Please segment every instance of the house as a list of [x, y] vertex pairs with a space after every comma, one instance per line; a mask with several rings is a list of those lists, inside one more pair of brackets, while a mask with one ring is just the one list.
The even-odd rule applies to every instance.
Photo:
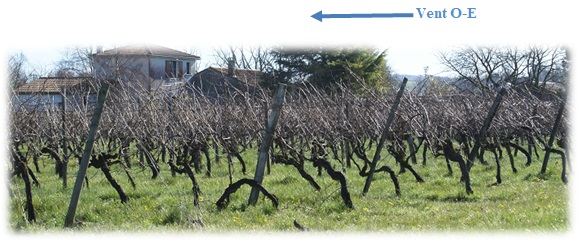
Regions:
[[200, 59], [200, 57], [190, 54], [161, 46], [160, 45], [132, 45], [110, 49], [105, 51], [98, 51], [93, 57], [93, 74], [96, 79], [101, 79], [118, 80], [131, 90], [153, 92], [160, 89], [173, 88], [176, 86], [181, 86], [189, 80], [197, 71], [197, 63]]
[[113, 80], [119, 80], [120, 85], [118, 89], [130, 93], [148, 93], [152, 92], [170, 95], [182, 91], [184, 84], [188, 82], [197, 71], [197, 62], [201, 58], [194, 55], [157, 45], [132, 45], [110, 49], [105, 51], [99, 50], [92, 57], [93, 70], [92, 77], [41, 77], [16, 89], [12, 99], [14, 110], [55, 110], [61, 108], [64, 99], [63, 95], [67, 96], [67, 107], [76, 108], [85, 107], [96, 102], [95, 90], [89, 86], [92, 81]]
[[12, 103], [15, 110], [38, 110], [42, 111], [49, 110], [58, 110], [62, 108], [63, 101], [66, 97], [67, 110], [71, 110], [80, 108], [84, 108], [89, 105], [96, 103], [96, 94], [94, 89], [91, 84], [92, 78], [88, 77], [41, 77], [23, 85], [17, 88], [12, 98]]
[[203, 70], [194, 75], [188, 83], [187, 88], [189, 93], [200, 93], [213, 100], [219, 99], [225, 96], [231, 96], [235, 94], [248, 94], [253, 95], [261, 93], [259, 86], [259, 83], [263, 76], [262, 72], [256, 70], [244, 69], [239, 69], [234, 67], [234, 62], [230, 62], [228, 68], [216, 67], [210, 67]]

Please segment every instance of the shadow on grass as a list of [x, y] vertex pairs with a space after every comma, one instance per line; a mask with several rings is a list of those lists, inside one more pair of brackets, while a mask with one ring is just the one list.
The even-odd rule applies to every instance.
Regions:
[[469, 196], [463, 193], [459, 193], [455, 195], [441, 196], [436, 194], [430, 195], [425, 197], [426, 200], [439, 202], [458, 203], [475, 202], [479, 201], [479, 198], [474, 196]]
[[291, 184], [297, 181], [297, 178], [292, 176], [288, 176], [280, 180], [278, 180], [272, 181], [272, 184], [279, 185], [286, 185]]
[[543, 173], [537, 173], [533, 174], [531, 173], [524, 177], [523, 180], [527, 181], [540, 182], [545, 181], [551, 179], [552, 175], [552, 172], [548, 170], [547, 172]]

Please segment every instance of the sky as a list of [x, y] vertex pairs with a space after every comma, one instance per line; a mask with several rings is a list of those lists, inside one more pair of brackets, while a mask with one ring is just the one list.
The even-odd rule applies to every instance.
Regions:
[[[516, 2], [493, 0], [409, 0], [405, 1], [387, 0], [335, 0], [331, 1], [313, 0], [276, 1], [254, 0], [237, 1], [229, 0], [197, 1], [171, 0], [169, 4], [135, 4], [129, 1], [102, 0], [98, 1], [90, 0], [80, 2], [67, 0], [35, 1], [30, 0], [2, 1], [0, 11], [0, 24], [9, 37], [1, 40], [0, 55], [8, 55], [13, 49], [22, 49], [32, 63], [42, 66], [58, 59], [60, 50], [67, 46], [104, 44], [120, 46], [129, 43], [152, 43], [180, 50], [184, 47], [198, 47], [209, 53], [213, 46], [298, 44], [303, 46], [320, 45], [369, 45], [388, 50], [389, 66], [398, 74], [420, 75], [424, 73], [424, 67], [428, 66], [430, 75], [443, 72], [443, 68], [434, 56], [435, 50], [465, 45], [492, 44], [525, 45], [538, 43], [572, 45], [575, 34], [564, 29], [573, 13], [568, 1], [552, 0], [542, 4], [525, 2], [523, 8]], [[416, 16], [412, 19], [325, 19], [322, 23], [309, 17], [320, 10], [324, 13], [414, 12]], [[476, 18], [420, 19], [417, 15], [417, 8], [429, 11], [476, 8]], [[514, 19], [519, 24], [510, 24]], [[200, 54], [204, 60], [207, 55]]]
[[[439, 75], [447, 75], [449, 74], [440, 63], [434, 54], [440, 49], [434, 47], [428, 48], [385, 47], [387, 50], [387, 63], [395, 74], [404, 75], [424, 75], [424, 67], [428, 66], [428, 74]], [[55, 63], [59, 61], [62, 57], [62, 53], [65, 51], [66, 47], [34, 46], [27, 48], [9, 50], [12, 54], [21, 52], [26, 56], [31, 68], [36, 68], [40, 71], [53, 69]], [[178, 50], [194, 49], [196, 55], [201, 56], [200, 67], [203, 69], [209, 66], [215, 65], [214, 53], [214, 49], [219, 47], [213, 47], [203, 46], [196, 49], [194, 45], [187, 48], [182, 48], [178, 46], [165, 46]]]

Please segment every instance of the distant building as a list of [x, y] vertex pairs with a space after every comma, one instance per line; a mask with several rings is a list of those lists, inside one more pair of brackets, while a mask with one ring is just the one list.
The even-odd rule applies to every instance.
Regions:
[[192, 77], [187, 86], [190, 93], [200, 93], [211, 99], [215, 100], [225, 96], [232, 96], [238, 94], [247, 94], [251, 95], [260, 94], [259, 82], [262, 80], [263, 74], [262, 72], [255, 70], [234, 68], [234, 63], [229, 63], [228, 68], [214, 67], [210, 67], [199, 72]]
[[16, 111], [29, 110], [27, 111], [36, 110], [42, 111], [53, 110], [60, 110], [62, 107], [64, 96], [66, 96], [68, 110], [84, 108], [95, 103], [96, 99], [95, 91], [90, 84], [93, 78], [81, 77], [42, 77], [25, 84], [19, 87], [15, 90], [15, 94], [12, 98], [12, 102], [13, 106]]
[[189, 80], [197, 71], [197, 63], [200, 59], [200, 57], [165, 47], [156, 45], [131, 45], [112, 49], [96, 53], [93, 57], [94, 71], [94, 78], [99, 79], [120, 80], [127, 88], [132, 90], [153, 92], [162, 89], [180, 87]]
[[116, 91], [125, 91], [130, 94], [143, 93], [151, 93], [169, 96], [173, 96], [186, 90], [189, 94], [201, 94], [215, 100], [225, 96], [244, 95], [248, 94], [253, 95], [261, 93], [259, 86], [262, 76], [262, 72], [254, 70], [234, 68], [234, 62], [230, 62], [228, 68], [210, 67], [199, 72], [197, 68], [200, 57], [158, 45], [131, 45], [103, 51], [99, 50], [93, 56], [93, 70], [92, 77], [41, 77], [16, 89], [12, 100], [15, 110], [55, 110], [61, 108], [65, 95], [70, 109], [85, 107], [96, 102], [96, 90], [90, 86], [93, 81], [114, 80], [117, 86]]

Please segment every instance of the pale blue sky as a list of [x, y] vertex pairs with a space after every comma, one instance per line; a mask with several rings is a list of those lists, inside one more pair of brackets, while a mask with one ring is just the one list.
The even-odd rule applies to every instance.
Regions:
[[[429, 66], [428, 74], [437, 75], [448, 75], [448, 73], [443, 73], [444, 69], [435, 56], [437, 49], [433, 48], [388, 48], [387, 53], [387, 60], [390, 67], [396, 74], [419, 75], [424, 75], [424, 67]], [[63, 48], [54, 48], [35, 47], [21, 50], [25, 54], [32, 68], [39, 68], [39, 71], [52, 69], [54, 65], [62, 56]], [[196, 50], [196, 54], [201, 56], [200, 68], [202, 69], [215, 64], [213, 57], [215, 51], [211, 48], [201, 48]], [[12, 53], [18, 52], [19, 50], [13, 50]], [[171, 47], [181, 51], [178, 47]]]

